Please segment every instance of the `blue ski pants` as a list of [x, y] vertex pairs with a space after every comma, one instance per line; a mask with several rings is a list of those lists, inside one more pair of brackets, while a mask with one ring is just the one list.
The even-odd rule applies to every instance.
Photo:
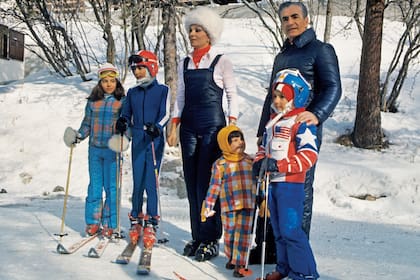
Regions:
[[316, 267], [315, 259], [306, 234], [302, 228], [303, 208], [305, 198], [304, 187], [304, 183], [271, 182], [269, 188], [269, 192], [268, 203], [270, 211], [271, 219], [275, 240], [277, 261], [276, 270], [283, 275], [287, 275], [292, 279], [296, 280], [315, 279], [319, 277]]
[[159, 171], [163, 155], [164, 145], [164, 137], [159, 137], [154, 140], [154, 145], [156, 160], [156, 166], [154, 165], [153, 156], [153, 152], [150, 137], [133, 137], [132, 150], [133, 183], [132, 204], [131, 217], [138, 217], [143, 213], [143, 197], [145, 190], [147, 197], [146, 212], [145, 214], [152, 217], [158, 216], [158, 197], [155, 170], [156, 169], [159, 174]]
[[[85, 218], [86, 224], [102, 224], [102, 225], [113, 229], [117, 228], [117, 206], [118, 208], [116, 183], [118, 171], [117, 170], [117, 164], [116, 153], [107, 148], [100, 148], [92, 146], [89, 146], [88, 156], [89, 170], [89, 177], [90, 181], [88, 187], [87, 195], [85, 205]], [[105, 191], [105, 203], [103, 203], [103, 191]]]

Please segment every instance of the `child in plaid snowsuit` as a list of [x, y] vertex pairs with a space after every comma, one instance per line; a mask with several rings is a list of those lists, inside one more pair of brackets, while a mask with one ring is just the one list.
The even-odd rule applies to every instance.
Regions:
[[[102, 235], [110, 237], [117, 227], [118, 220], [117, 215], [117, 189], [116, 185], [117, 171], [117, 166], [116, 153], [108, 147], [108, 142], [115, 132], [115, 124], [119, 116], [125, 96], [124, 88], [118, 78], [118, 69], [113, 65], [109, 63], [105, 63], [99, 68], [98, 73], [99, 81], [88, 97], [83, 120], [78, 130], [73, 130], [72, 137], [65, 137], [66, 144], [75, 144], [89, 137], [89, 152], [88, 156], [89, 168], [89, 182], [85, 206], [86, 233], [90, 235], [96, 234], [102, 226]], [[103, 192], [105, 192], [105, 201], [103, 201]]]
[[205, 201], [203, 202], [202, 219], [204, 220], [215, 213], [213, 209], [217, 198], [219, 197], [220, 201], [222, 216], [221, 214], [224, 231], [224, 249], [226, 256], [229, 260], [226, 265], [226, 269], [234, 269], [233, 275], [236, 277], [243, 277], [239, 270], [246, 265], [246, 257], [247, 251], [250, 245], [250, 239], [252, 232], [253, 215], [255, 204], [255, 191], [252, 179], [252, 158], [244, 152], [245, 148], [244, 136], [240, 129], [234, 125], [230, 125], [220, 130], [217, 136], [217, 140], [223, 155], [213, 163], [212, 174], [209, 187]]

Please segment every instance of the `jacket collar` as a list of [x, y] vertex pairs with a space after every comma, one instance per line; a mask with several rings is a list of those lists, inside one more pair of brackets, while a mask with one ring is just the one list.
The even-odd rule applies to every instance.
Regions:
[[137, 86], [138, 86], [142, 88], [147, 88], [152, 85], [156, 84], [157, 82], [155, 77], [152, 77], [154, 78], [144, 80], [142, 81], [137, 81], [136, 87]]
[[298, 48], [302, 48], [303, 47], [312, 41], [316, 39], [316, 35], [315, 32], [311, 26], [310, 28], [306, 29], [303, 33], [295, 38], [291, 44], [289, 40], [286, 40], [284, 45], [283, 49], [287, 48], [293, 45], [294, 45]]

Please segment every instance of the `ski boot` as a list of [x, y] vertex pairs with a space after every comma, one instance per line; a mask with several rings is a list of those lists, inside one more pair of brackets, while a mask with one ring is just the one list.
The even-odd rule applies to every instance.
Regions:
[[158, 221], [158, 217], [151, 217], [151, 218], [146, 216], [145, 219], [145, 224], [143, 236], [143, 243], [145, 248], [151, 249], [156, 241], [156, 233]]
[[113, 234], [114, 234], [114, 230], [113, 229], [108, 227], [109, 226], [104, 226], [102, 230], [102, 235], [107, 238], [112, 238]]
[[129, 231], [129, 237], [131, 241], [133, 244], [137, 244], [141, 235], [142, 235], [143, 231], [143, 213], [139, 214], [137, 218], [132, 217], [129, 213], [129, 218], [131, 226], [130, 230]]
[[93, 235], [97, 234], [97, 233], [99, 229], [99, 225], [95, 224], [88, 224], [86, 227], [85, 231], [89, 236], [93, 236]]

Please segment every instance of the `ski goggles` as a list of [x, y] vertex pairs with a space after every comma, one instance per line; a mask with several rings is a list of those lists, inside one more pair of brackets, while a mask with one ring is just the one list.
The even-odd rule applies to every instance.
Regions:
[[156, 63], [158, 62], [154, 59], [144, 57], [137, 55], [131, 55], [128, 60], [128, 63], [131, 68], [132, 68], [135, 66], [139, 66], [144, 65], [144, 64], [149, 62], [152, 63]]
[[116, 78], [118, 77], [118, 73], [114, 71], [104, 71], [100, 73], [99, 74], [99, 79], [102, 79], [108, 77], [112, 78]]

